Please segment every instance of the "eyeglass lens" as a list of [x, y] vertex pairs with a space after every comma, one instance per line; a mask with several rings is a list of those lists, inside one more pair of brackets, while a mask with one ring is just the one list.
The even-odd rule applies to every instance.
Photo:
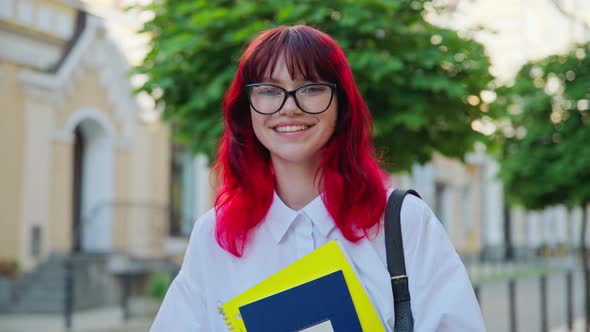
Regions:
[[[296, 89], [294, 94], [296, 104], [304, 111], [310, 113], [319, 113], [325, 111], [329, 106], [331, 102], [333, 92], [331, 86], [323, 84], [309, 84]], [[259, 84], [261, 85], [252, 86], [249, 91], [250, 101], [252, 105], [258, 112], [268, 114], [277, 112], [284, 104], [288, 96], [286, 90], [280, 87], [273, 85]]]

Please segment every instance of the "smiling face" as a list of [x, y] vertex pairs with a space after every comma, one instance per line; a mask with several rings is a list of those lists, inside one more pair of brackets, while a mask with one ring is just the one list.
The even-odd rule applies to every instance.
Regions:
[[[255, 134], [258, 139], [269, 151], [273, 163], [291, 163], [318, 166], [321, 159], [321, 150], [329, 140], [334, 132], [337, 119], [337, 100], [335, 96], [326, 111], [319, 114], [309, 114], [302, 111], [297, 106], [293, 97], [289, 97], [279, 112], [270, 115], [266, 115], [258, 113], [250, 107], [252, 123]], [[305, 81], [301, 76], [292, 78], [289, 73], [283, 55], [277, 59], [275, 69], [260, 83], [271, 83], [288, 90], [293, 90], [303, 85], [316, 82]]]

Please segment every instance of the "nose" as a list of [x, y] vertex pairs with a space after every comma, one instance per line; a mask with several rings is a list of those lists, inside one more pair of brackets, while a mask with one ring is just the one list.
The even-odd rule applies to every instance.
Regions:
[[297, 105], [294, 95], [289, 95], [286, 100], [283, 106], [279, 112], [280, 113], [288, 115], [297, 114], [295, 113], [300, 113], [301, 111]]

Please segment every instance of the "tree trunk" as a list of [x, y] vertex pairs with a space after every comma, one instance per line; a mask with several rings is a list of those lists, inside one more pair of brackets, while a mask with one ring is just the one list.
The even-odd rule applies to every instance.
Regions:
[[587, 203], [582, 204], [582, 222], [580, 236], [580, 248], [582, 261], [585, 290], [585, 321], [586, 331], [590, 331], [590, 278], [588, 264], [588, 255], [586, 245], [587, 214]]

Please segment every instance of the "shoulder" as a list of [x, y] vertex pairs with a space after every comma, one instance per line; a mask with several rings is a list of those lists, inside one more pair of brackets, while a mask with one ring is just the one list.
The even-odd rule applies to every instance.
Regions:
[[[434, 216], [434, 214], [430, 208], [422, 199], [411, 194], [407, 194], [404, 199], [401, 211], [402, 225], [409, 220], [413, 220], [416, 222], [426, 222], [432, 216]], [[387, 196], [389, 200], [392, 193], [396, 190], [403, 190], [401, 189], [389, 188], [387, 191]], [[416, 220], [421, 220], [419, 221], [415, 221]]]
[[215, 231], [216, 215], [214, 209], [211, 209], [199, 217], [193, 225], [193, 228], [191, 233], [188, 247], [185, 256], [185, 264], [188, 258], [195, 260], [199, 260], [203, 255], [207, 255], [218, 246], [215, 237]]
[[208, 237], [213, 234], [214, 236], [216, 220], [216, 215], [215, 210], [216, 209], [212, 208], [199, 217], [193, 226], [193, 229], [191, 234], [191, 238], [195, 237], [198, 238]]
[[402, 222], [409, 220], [407, 219], [415, 220], [419, 220], [422, 222], [427, 222], [434, 214], [430, 208], [424, 200], [413, 195], [409, 194], [405, 196], [401, 212]]
[[[409, 246], [433, 234], [446, 235], [446, 232], [431, 209], [424, 200], [408, 193], [404, 199], [401, 210], [401, 214], [402, 234], [404, 238], [410, 241], [407, 245]], [[393, 191], [391, 188], [387, 193], [389, 197]], [[405, 241], [404, 246], [406, 245]]]

